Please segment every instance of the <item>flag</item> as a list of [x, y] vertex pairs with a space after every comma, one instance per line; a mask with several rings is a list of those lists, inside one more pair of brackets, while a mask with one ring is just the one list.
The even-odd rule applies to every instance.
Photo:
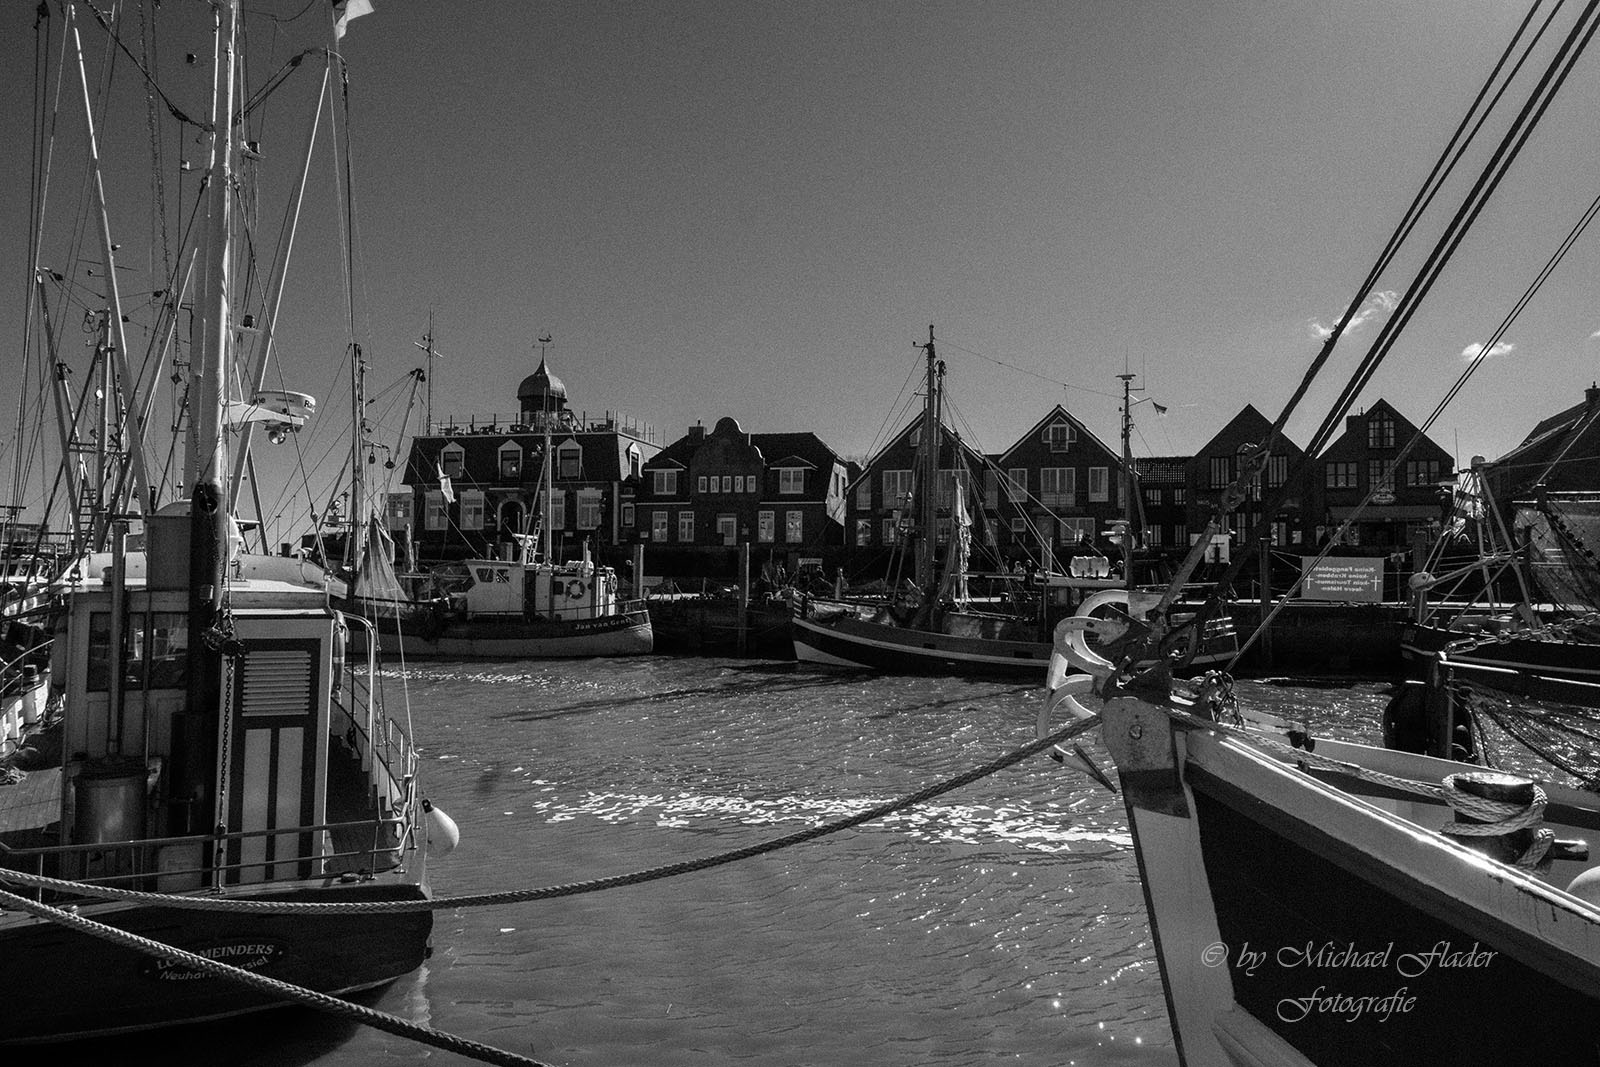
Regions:
[[441, 467], [436, 467], [438, 473], [440, 489], [442, 495], [447, 503], [453, 504], [456, 499], [451, 482], [451, 478], [444, 473]]
[[333, 0], [332, 7], [335, 36], [336, 40], [341, 40], [345, 34], [348, 21], [373, 12], [372, 0]]

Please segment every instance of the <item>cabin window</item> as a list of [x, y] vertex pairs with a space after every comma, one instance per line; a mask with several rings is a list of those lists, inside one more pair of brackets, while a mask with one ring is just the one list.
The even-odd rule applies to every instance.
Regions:
[[93, 612], [90, 616], [88, 657], [86, 687], [89, 691], [105, 691], [109, 689], [111, 663], [110, 636], [110, 614], [105, 612]]
[[804, 493], [804, 479], [805, 471], [800, 468], [780, 468], [779, 472], [779, 494], [784, 495], [798, 495]]
[[1090, 467], [1088, 471], [1088, 498], [1090, 502], [1106, 502], [1109, 498], [1109, 482], [1108, 477], [1109, 467]]
[[1040, 493], [1041, 503], [1048, 508], [1075, 506], [1075, 468], [1042, 468], [1040, 472]]
[[786, 514], [785, 530], [786, 534], [785, 539], [787, 543], [794, 544], [801, 543], [803, 534], [802, 523], [803, 513], [798, 510], [788, 510]]
[[768, 510], [758, 512], [758, 540], [763, 543], [772, 543], [775, 538], [775, 512]]
[[678, 470], [673, 470], [652, 470], [654, 493], [659, 496], [675, 496], [678, 491]]
[[678, 542], [689, 543], [694, 542], [695, 532], [694, 513], [690, 511], [680, 511], [678, 515]]

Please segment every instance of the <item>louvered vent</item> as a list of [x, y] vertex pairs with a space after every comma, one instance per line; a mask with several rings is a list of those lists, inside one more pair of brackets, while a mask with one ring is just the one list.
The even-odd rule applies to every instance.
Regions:
[[303, 650], [256, 650], [247, 652], [244, 659], [241, 702], [243, 715], [303, 715], [311, 712], [312, 668], [311, 651]]

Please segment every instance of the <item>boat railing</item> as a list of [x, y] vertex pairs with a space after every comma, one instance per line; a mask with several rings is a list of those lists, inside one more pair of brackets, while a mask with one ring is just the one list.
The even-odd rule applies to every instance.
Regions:
[[[413, 828], [402, 814], [373, 819], [245, 831], [21, 848], [0, 844], [0, 868], [101, 886], [157, 892], [189, 892], [223, 885], [258, 886], [341, 874], [353, 879], [398, 867], [413, 841]], [[10, 890], [40, 901], [89, 899], [88, 895], [7, 885]], [[269, 857], [218, 863], [214, 858], [227, 855], [230, 846], [237, 846], [240, 856], [255, 851], [274, 853]], [[369, 840], [369, 847], [339, 849], [333, 841]], [[257, 850], [245, 846], [247, 842], [261, 842]]]
[[372, 622], [362, 616], [346, 615], [348, 624], [365, 628], [366, 672], [364, 676], [352, 670], [347, 671], [351, 707], [335, 698], [335, 708], [344, 715], [345, 739], [359, 757], [374, 790], [380, 811], [395, 812], [402, 818], [415, 810], [418, 757], [408, 732], [380, 709], [373, 682], [378, 676], [378, 639]]

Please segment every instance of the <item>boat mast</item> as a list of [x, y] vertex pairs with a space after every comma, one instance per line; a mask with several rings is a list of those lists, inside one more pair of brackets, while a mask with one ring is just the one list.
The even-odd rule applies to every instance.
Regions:
[[1133, 549], [1135, 525], [1133, 520], [1134, 502], [1134, 491], [1131, 449], [1132, 408], [1131, 395], [1131, 382], [1133, 374], [1125, 372], [1117, 376], [1123, 383], [1123, 407], [1121, 428], [1123, 512], [1124, 530], [1122, 536], [1125, 588], [1132, 590], [1134, 586]]
[[434, 348], [434, 314], [430, 309], [428, 329], [422, 340], [412, 342], [417, 347], [425, 351], [426, 357], [424, 379], [426, 386], [426, 405], [427, 433], [432, 434], [434, 430], [433, 415], [433, 393], [434, 359], [440, 355]]
[[934, 555], [937, 500], [935, 486], [938, 471], [940, 395], [944, 367], [936, 358], [933, 324], [930, 324], [928, 342], [915, 346], [924, 349], [926, 360], [926, 390], [921, 439], [921, 484], [919, 488], [919, 530], [915, 571], [915, 581], [919, 589], [929, 590], [934, 579]]
[[366, 433], [364, 384], [366, 364], [360, 343], [351, 343], [351, 358], [353, 423], [351, 463], [351, 504], [347, 517], [349, 525], [344, 554], [345, 563], [354, 574], [358, 563], [357, 538], [364, 535], [364, 495], [365, 487], [363, 454], [366, 450]]

